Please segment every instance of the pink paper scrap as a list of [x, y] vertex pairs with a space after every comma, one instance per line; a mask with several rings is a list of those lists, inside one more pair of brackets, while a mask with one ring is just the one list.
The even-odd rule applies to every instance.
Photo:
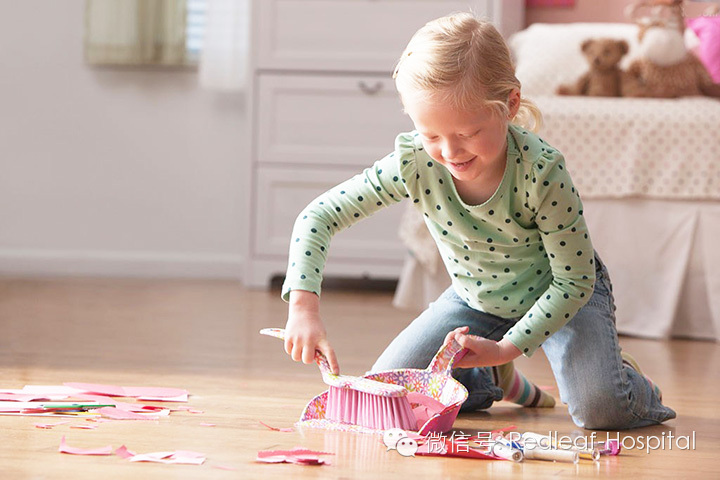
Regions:
[[101, 404], [108, 404], [115, 405], [115, 408], [131, 412], [142, 413], [154, 413], [158, 415], [167, 415], [171, 412], [169, 408], [157, 406], [147, 405], [136, 403], [121, 402], [106, 396], [85, 394], [80, 394], [72, 397], [84, 400], [96, 401]]
[[48, 423], [36, 423], [33, 425], [37, 428], [44, 429], [51, 429], [55, 426], [71, 423], [68, 421], [60, 421], [62, 422]]
[[98, 425], [94, 425], [87, 424], [83, 425], [71, 425], [70, 428], [77, 429], [83, 429], [87, 430], [96, 429], [98, 428]]
[[124, 444], [115, 451], [116, 455], [124, 459], [127, 459], [133, 462], [151, 462], [169, 464], [186, 464], [201, 465], [206, 459], [206, 455], [199, 452], [180, 450], [169, 452], [155, 452], [143, 454], [138, 454], [128, 449]]
[[[110, 396], [129, 397], [146, 397], [161, 401], [187, 401], [188, 390], [174, 388], [152, 387], [127, 387], [111, 385], [70, 382], [64, 382], [64, 386], [76, 389], [84, 392]], [[182, 399], [180, 400], [168, 400], [170, 399]]]
[[139, 454], [132, 456], [129, 460], [132, 462], [151, 462], [169, 464], [185, 464], [200, 465], [206, 461], [206, 455], [202, 453], [190, 451], [177, 450], [173, 452], [156, 452], [144, 454]]
[[79, 448], [68, 446], [66, 443], [65, 436], [63, 436], [59, 448], [59, 452], [62, 453], [78, 455], [110, 455], [112, 452], [112, 447], [110, 446], [88, 449]]
[[28, 402], [40, 400], [51, 400], [46, 396], [34, 394], [8, 393], [0, 393], [0, 401], [5, 401]]
[[116, 450], [115, 449], [115, 454], [120, 457], [124, 459], [128, 459], [133, 457], [137, 454], [136, 453], [130, 450], [124, 445], [123, 445]]
[[260, 424], [274, 431], [286, 432], [293, 432], [294, 430], [295, 429], [287, 427], [283, 428], [273, 427], [261, 421], [259, 421]]
[[264, 463], [291, 463], [303, 465], [317, 465], [330, 464], [327, 460], [321, 459], [318, 455], [333, 455], [335, 453], [318, 451], [314, 451], [300, 447], [295, 447], [291, 450], [273, 450], [259, 451], [255, 460]]
[[55, 385], [25, 385], [21, 391], [22, 393], [42, 395], [48, 397], [53, 400], [60, 398], [65, 398], [71, 395], [78, 393], [76, 389], [65, 386]]

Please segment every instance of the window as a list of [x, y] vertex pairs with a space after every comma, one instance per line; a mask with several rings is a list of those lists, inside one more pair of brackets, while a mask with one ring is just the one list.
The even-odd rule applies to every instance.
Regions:
[[170, 66], [197, 65], [200, 57], [206, 26], [208, 0], [87, 0], [86, 6], [85, 57], [87, 62], [92, 65], [157, 65]]
[[186, 52], [189, 63], [197, 63], [202, 49], [203, 42], [206, 25], [207, 4], [207, 0], [187, 0], [186, 31]]

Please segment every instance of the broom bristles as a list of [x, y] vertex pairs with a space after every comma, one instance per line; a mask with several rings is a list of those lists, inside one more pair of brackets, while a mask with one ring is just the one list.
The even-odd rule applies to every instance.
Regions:
[[398, 428], [406, 430], [417, 430], [417, 421], [406, 396], [396, 397], [390, 397], [375, 395], [347, 388], [331, 387], [328, 392], [326, 407], [326, 419], [342, 423], [357, 425], [380, 430], [384, 430], [392, 428]]

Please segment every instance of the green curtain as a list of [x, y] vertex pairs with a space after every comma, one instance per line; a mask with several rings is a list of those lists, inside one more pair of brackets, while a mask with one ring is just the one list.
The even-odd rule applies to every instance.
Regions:
[[85, 56], [87, 63], [95, 65], [183, 65], [188, 63], [186, 56], [186, 0], [87, 0], [85, 18]]

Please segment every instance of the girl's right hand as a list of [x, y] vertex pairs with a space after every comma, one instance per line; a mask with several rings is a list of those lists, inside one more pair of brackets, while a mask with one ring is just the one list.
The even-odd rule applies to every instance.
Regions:
[[328, 360], [332, 373], [339, 374], [339, 367], [335, 353], [326, 338], [326, 332], [319, 315], [319, 297], [312, 292], [300, 290], [292, 290], [290, 294], [290, 301], [288, 318], [285, 330], [285, 351], [295, 361], [301, 361], [306, 364], [314, 363], [316, 349], [322, 352]]

